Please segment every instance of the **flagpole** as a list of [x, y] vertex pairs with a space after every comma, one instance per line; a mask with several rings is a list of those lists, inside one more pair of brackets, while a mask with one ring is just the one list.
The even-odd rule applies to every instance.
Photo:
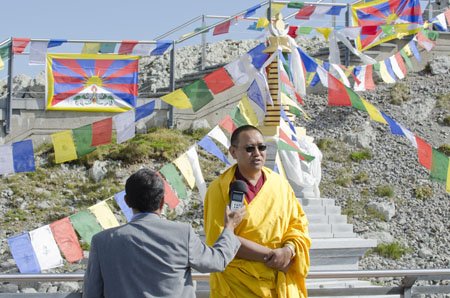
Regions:
[[9, 49], [8, 70], [8, 77], [7, 86], [8, 92], [6, 104], [6, 120], [5, 133], [8, 134], [10, 133], [11, 129], [12, 106], [12, 98], [13, 82], [12, 78], [13, 72], [13, 37], [11, 37], [11, 41]]
[[[170, 85], [169, 87], [171, 92], [175, 91], [175, 41], [173, 41], [172, 44], [172, 48], [170, 52]], [[172, 129], [174, 125], [173, 122], [173, 105], [169, 105], [169, 109], [168, 126], [169, 129]]]

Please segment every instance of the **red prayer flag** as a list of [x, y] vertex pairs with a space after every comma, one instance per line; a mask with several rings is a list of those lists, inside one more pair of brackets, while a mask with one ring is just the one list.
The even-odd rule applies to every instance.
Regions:
[[378, 26], [374, 25], [376, 26], [362, 26], [361, 29], [361, 33], [359, 34], [364, 35], [375, 35], [377, 34], [377, 30]]
[[328, 105], [347, 106], [352, 106], [350, 97], [349, 96], [344, 84], [337, 79], [332, 75], [328, 73]]
[[15, 55], [16, 54], [22, 53], [30, 41], [30, 38], [13, 38], [13, 44], [12, 51]]
[[166, 181], [161, 175], [159, 172], [156, 172], [157, 175], [163, 180], [165, 189], [164, 190], [164, 200], [166, 204], [171, 208], [169, 209], [174, 209], [179, 203], [179, 199], [174, 192], [170, 186]]
[[406, 67], [403, 59], [400, 52], [398, 52], [394, 55], [398, 65], [399, 65], [399, 67], [403, 74], [406, 74]]
[[123, 40], [119, 49], [118, 54], [120, 55], [124, 55], [132, 53], [133, 49], [138, 43], [138, 41], [127, 40]]
[[290, 146], [294, 148], [299, 151], [298, 154], [300, 159], [306, 161], [307, 159], [300, 153], [301, 151], [297, 145], [293, 142], [281, 128], [279, 128], [279, 137]]
[[427, 143], [419, 137], [415, 136], [417, 145], [418, 153], [419, 163], [425, 167], [430, 170], [431, 169], [432, 157], [432, 147]]
[[449, 9], [445, 11], [444, 14], [446, 18], [447, 22], [447, 24], [449, 24], [450, 26], [450, 9]]
[[91, 146], [97, 146], [111, 143], [112, 127], [112, 117], [96, 122], [95, 121], [92, 125], [92, 129], [93, 133]]
[[222, 92], [234, 86], [234, 83], [231, 78], [223, 67], [207, 75], [203, 78], [206, 84], [213, 94], [217, 94]]
[[52, 232], [53, 236], [59, 247], [62, 252], [69, 263], [72, 263], [81, 259], [84, 257], [82, 248], [80, 246], [78, 239], [71, 223], [68, 216], [64, 218], [52, 223], [49, 225]]
[[306, 6], [304, 7], [298, 11], [299, 12], [295, 15], [295, 19], [309, 20], [310, 16], [314, 13], [315, 9], [315, 6]]
[[226, 130], [227, 130], [231, 135], [236, 128], [237, 128], [232, 119], [228, 114], [219, 124], [219, 126], [220, 126]]
[[366, 90], [375, 90], [375, 85], [373, 79], [373, 65], [367, 65], [365, 75], [365, 86]]
[[287, 34], [293, 38], [295, 39], [297, 36], [296, 32], [298, 28], [298, 26], [289, 26], [289, 30]]
[[229, 20], [226, 22], [216, 26], [213, 32], [213, 36], [223, 34], [228, 33], [230, 25], [230, 20]]

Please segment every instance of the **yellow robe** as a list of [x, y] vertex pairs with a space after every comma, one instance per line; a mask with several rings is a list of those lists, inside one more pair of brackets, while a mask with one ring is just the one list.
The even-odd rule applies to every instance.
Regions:
[[[311, 243], [307, 229], [308, 221], [292, 189], [286, 180], [268, 168], [262, 168], [266, 180], [260, 191], [250, 203], [245, 202], [247, 213], [240, 225], [234, 230], [237, 235], [272, 249], [283, 247], [286, 242], [293, 244], [297, 253], [293, 264], [287, 274], [268, 267], [262, 262], [250, 261], [238, 258], [234, 259], [223, 272], [210, 274], [211, 297], [287, 297], [291, 298], [300, 297], [307, 297], [305, 278], [309, 270], [309, 250]], [[226, 171], [217, 179], [211, 183], [206, 195], [204, 205], [204, 217], [206, 240], [207, 245], [213, 245], [223, 229], [223, 220], [225, 207], [229, 202], [229, 184], [235, 180], [234, 174], [237, 166], [235, 165]]]

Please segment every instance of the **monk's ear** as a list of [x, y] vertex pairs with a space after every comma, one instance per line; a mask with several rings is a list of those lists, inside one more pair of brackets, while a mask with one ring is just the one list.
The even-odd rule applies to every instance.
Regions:
[[234, 146], [230, 146], [229, 149], [229, 151], [231, 155], [235, 160], [236, 158], [236, 148]]

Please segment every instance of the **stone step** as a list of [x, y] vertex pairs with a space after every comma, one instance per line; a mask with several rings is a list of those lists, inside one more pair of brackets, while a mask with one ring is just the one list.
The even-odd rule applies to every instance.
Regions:
[[311, 215], [307, 215], [307, 218], [310, 225], [315, 224], [346, 224], [347, 222], [347, 217], [346, 215], [336, 214], [329, 215], [317, 214], [313, 214]]
[[341, 213], [341, 208], [340, 206], [328, 205], [322, 206], [318, 205], [316, 206], [304, 206], [302, 207], [306, 215], [316, 215], [320, 214], [325, 215], [340, 215]]
[[298, 198], [299, 201], [302, 206], [320, 206], [331, 205], [335, 205], [335, 200], [333, 199], [315, 198]]

